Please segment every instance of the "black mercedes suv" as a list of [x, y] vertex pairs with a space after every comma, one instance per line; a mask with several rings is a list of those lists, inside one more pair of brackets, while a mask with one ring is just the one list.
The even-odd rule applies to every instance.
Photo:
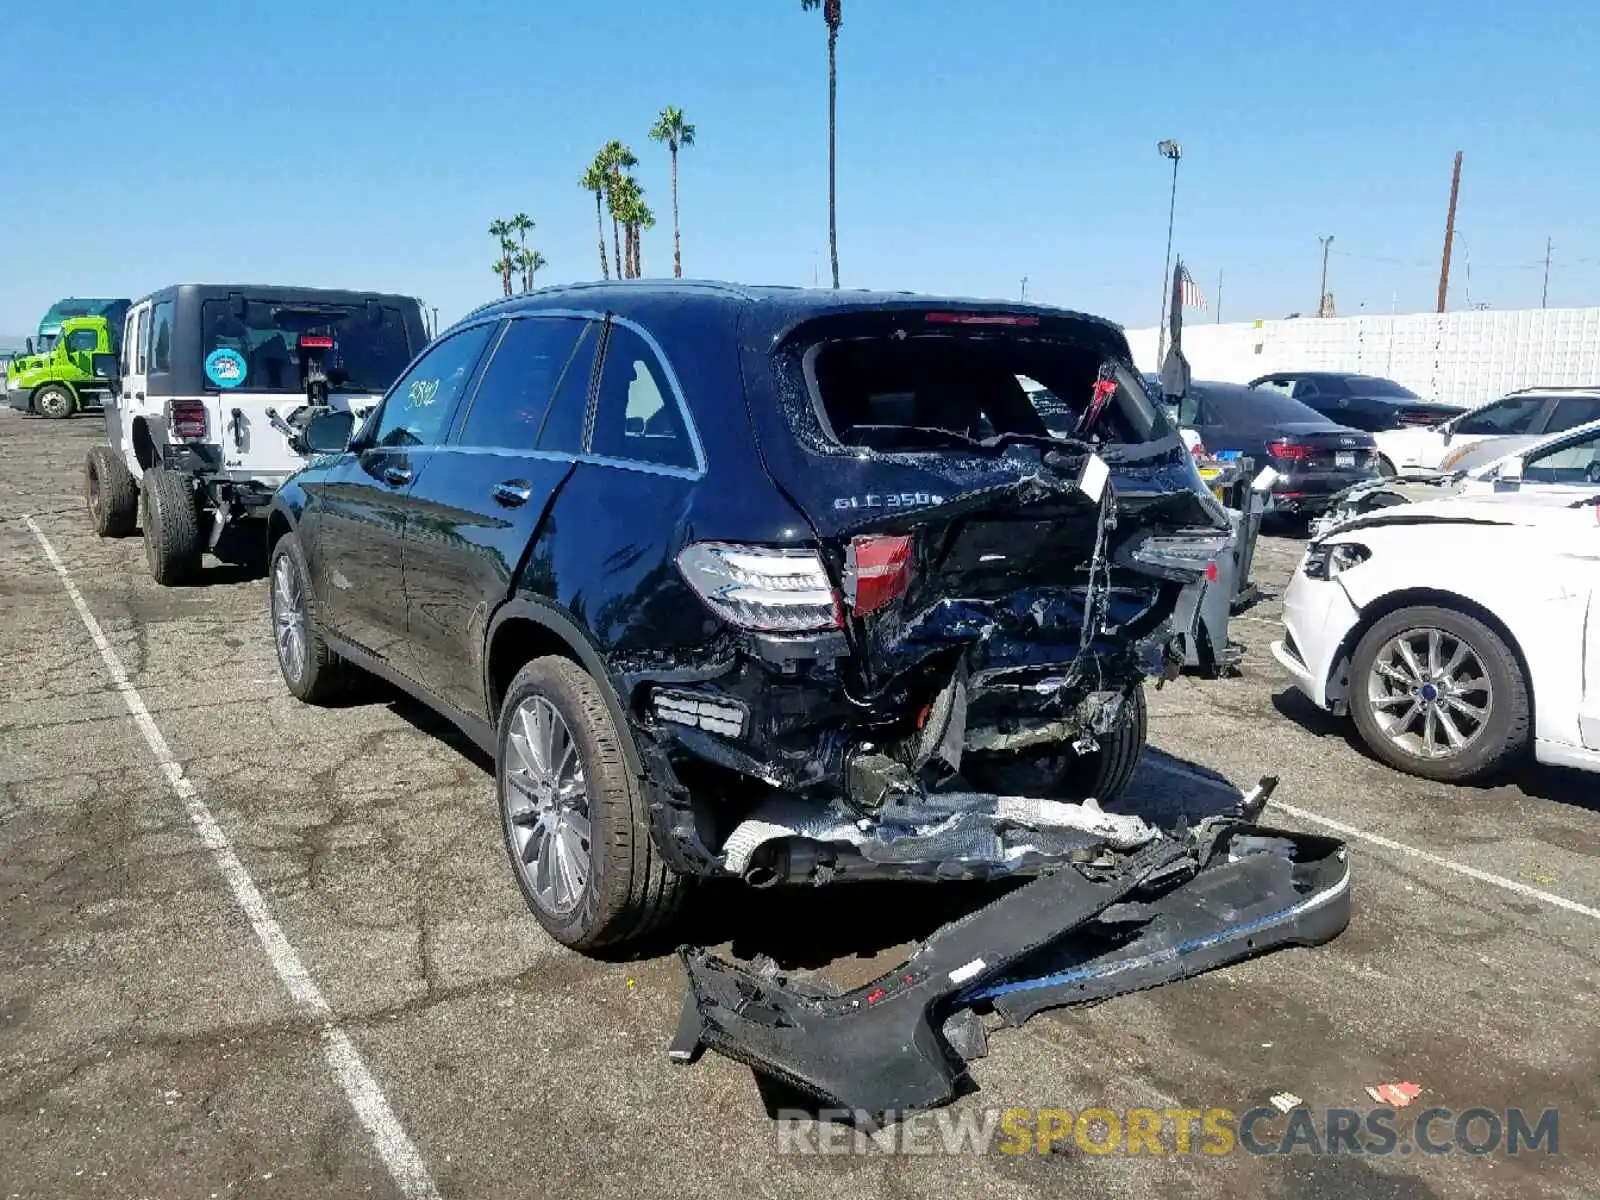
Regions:
[[[675, 281], [577, 285], [534, 293], [479, 309], [430, 344], [357, 428], [348, 412], [316, 417], [303, 436], [318, 458], [283, 485], [270, 510], [270, 606], [280, 665], [290, 691], [311, 703], [327, 699], [359, 669], [385, 678], [446, 716], [493, 756], [506, 845], [529, 908], [558, 941], [584, 949], [633, 938], [661, 923], [694, 877], [729, 873], [757, 885], [871, 877], [949, 879], [1032, 873], [1156, 836], [1138, 816], [1101, 809], [1128, 781], [1145, 740], [1144, 677], [1176, 672], [1172, 638], [1184, 630], [1229, 527], [1160, 406], [1145, 394], [1120, 329], [1098, 318], [1032, 305]], [[1042, 390], [1058, 399], [1048, 425], [1028, 397]]]

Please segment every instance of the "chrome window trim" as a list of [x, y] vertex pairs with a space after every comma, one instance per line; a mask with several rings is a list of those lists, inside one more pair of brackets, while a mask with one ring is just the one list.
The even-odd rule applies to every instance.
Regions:
[[[489, 348], [489, 355], [477, 376], [468, 407], [463, 410], [461, 424], [439, 448], [468, 453], [490, 453], [575, 462], [692, 480], [702, 479], [707, 472], [707, 461], [703, 443], [691, 413], [678, 375], [657, 339], [639, 323], [620, 315], [590, 310], [559, 308], [543, 308], [515, 314], [498, 314], [459, 324], [447, 332], [453, 334], [492, 321], [504, 321], [505, 326]], [[587, 450], [575, 455], [567, 452], [539, 451], [509, 447], [471, 447], [460, 444], [459, 439], [472, 403], [476, 402], [477, 392], [512, 321], [541, 317], [585, 319], [607, 324], [624, 327], [638, 335], [655, 358], [662, 371], [685, 428], [695, 462], [693, 467], [667, 465], [591, 453]], [[605, 358], [602, 354], [599, 363], [602, 379], [605, 368]], [[591, 409], [598, 402], [597, 394], [590, 397]], [[610, 348], [608, 339], [603, 349], [608, 356]]]

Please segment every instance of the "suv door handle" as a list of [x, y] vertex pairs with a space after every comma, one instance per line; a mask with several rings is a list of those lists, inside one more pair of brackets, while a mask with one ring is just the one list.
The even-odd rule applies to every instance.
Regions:
[[412, 478], [412, 472], [408, 469], [392, 466], [383, 468], [382, 474], [386, 483], [398, 487], [409, 483]]
[[516, 507], [526, 502], [531, 497], [531, 488], [526, 482], [519, 480], [510, 480], [495, 484], [491, 490], [497, 502], [508, 507]]

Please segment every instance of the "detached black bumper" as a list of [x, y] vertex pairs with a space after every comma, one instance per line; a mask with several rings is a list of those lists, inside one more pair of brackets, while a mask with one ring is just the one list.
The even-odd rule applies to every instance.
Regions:
[[1343, 932], [1350, 915], [1348, 862], [1344, 845], [1337, 840], [1258, 827], [1245, 819], [1217, 818], [1183, 837], [1160, 839], [1107, 867], [1063, 867], [938, 930], [899, 967], [853, 992], [834, 994], [814, 981], [758, 972], [714, 957], [699, 947], [680, 950], [690, 984], [672, 1057], [687, 1064], [709, 1047], [866, 1124], [947, 1103], [964, 1089], [967, 1059], [983, 1054], [984, 1033], [972, 1010], [992, 1010], [1013, 1026], [1045, 1009], [1089, 1002], [1168, 983], [1282, 946], [1321, 944]]

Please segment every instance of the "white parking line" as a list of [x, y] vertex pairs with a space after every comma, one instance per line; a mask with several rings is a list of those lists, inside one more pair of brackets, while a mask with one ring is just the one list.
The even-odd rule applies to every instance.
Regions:
[[[1552, 893], [1466, 865], [1292, 805], [1271, 800], [1267, 809], [1280, 811], [1298, 819], [1328, 828], [1346, 836], [1380, 846], [1513, 893], [1535, 899], [1558, 908], [1600, 921], [1600, 910]], [[1147, 757], [1145, 763], [1157, 771], [1188, 780], [1210, 783], [1214, 781], [1190, 771]]]
[[294, 1002], [319, 1022], [325, 1059], [401, 1193], [412, 1200], [438, 1200], [439, 1194], [420, 1155], [349, 1036], [339, 1027], [331, 1008], [270, 911], [265, 900], [193, 783], [188, 779], [54, 547], [30, 515], [22, 520], [38, 541], [106, 665], [115, 686], [173, 790], [182, 801], [202, 843], [209, 849], [235, 900], [249, 920], [272, 965]]

